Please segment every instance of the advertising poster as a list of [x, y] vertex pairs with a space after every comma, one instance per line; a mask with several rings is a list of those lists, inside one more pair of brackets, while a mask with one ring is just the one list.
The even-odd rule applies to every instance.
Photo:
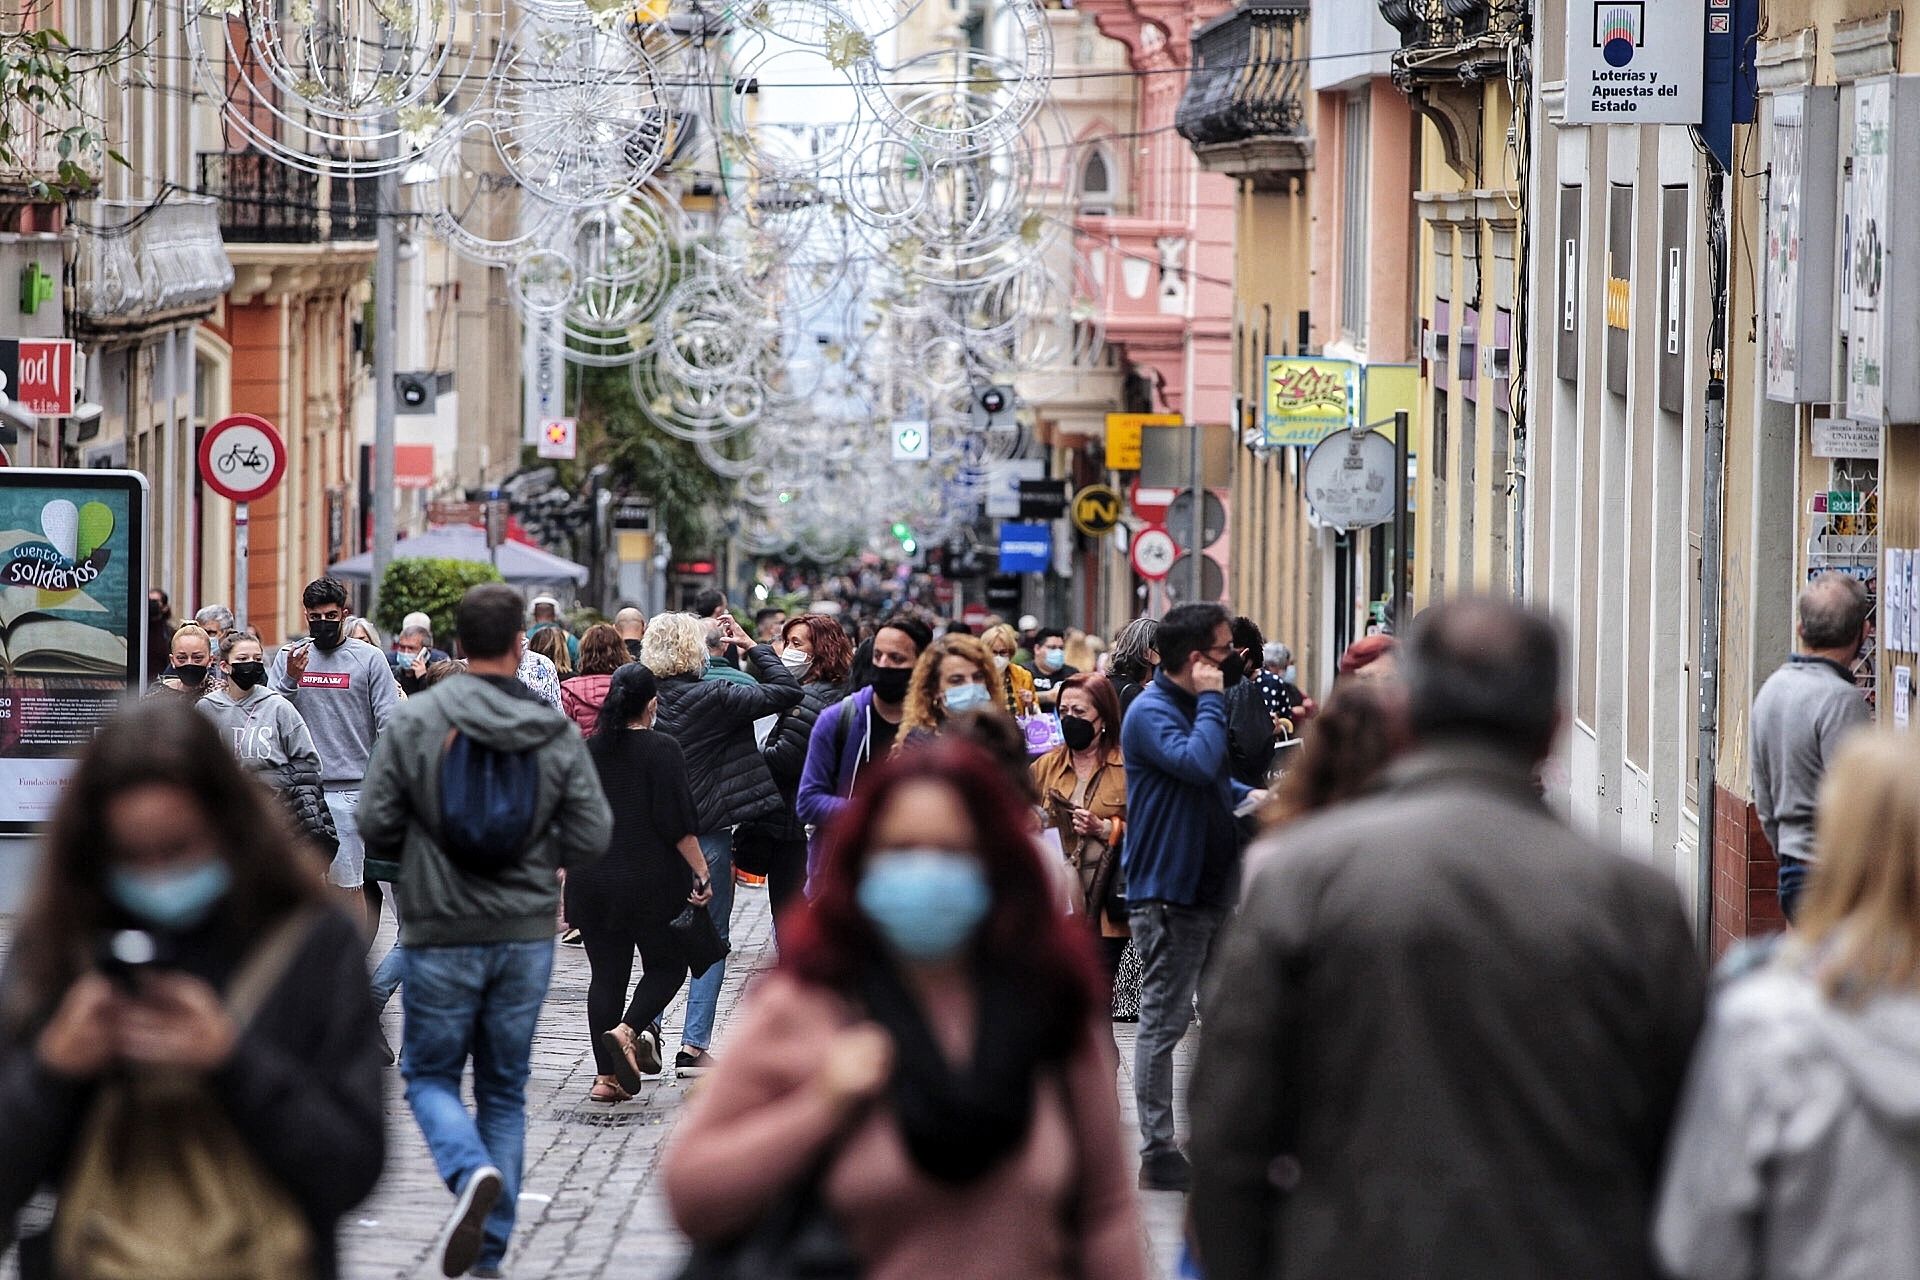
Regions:
[[1882, 375], [1887, 333], [1884, 301], [1886, 228], [1889, 211], [1889, 168], [1892, 97], [1891, 85], [1883, 79], [1862, 82], [1856, 87], [1854, 151], [1848, 248], [1850, 299], [1846, 408], [1847, 417], [1877, 425], [1887, 419]]
[[1349, 426], [1359, 407], [1357, 366], [1352, 361], [1326, 358], [1273, 356], [1267, 358], [1263, 402], [1263, 432], [1268, 446], [1313, 446], [1333, 431]]
[[76, 750], [88, 742], [126, 694], [140, 686], [144, 674], [146, 481], [137, 472], [0, 469], [0, 833], [24, 834], [50, 818]]

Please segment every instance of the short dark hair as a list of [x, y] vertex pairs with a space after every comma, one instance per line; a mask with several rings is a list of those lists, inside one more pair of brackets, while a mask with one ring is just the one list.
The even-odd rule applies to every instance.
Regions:
[[1420, 739], [1467, 738], [1524, 754], [1532, 761], [1550, 752], [1559, 717], [1561, 642], [1555, 625], [1545, 614], [1503, 601], [1468, 596], [1432, 606], [1416, 617], [1402, 652], [1411, 726]]
[[526, 614], [526, 602], [520, 592], [505, 583], [482, 583], [469, 588], [457, 606], [455, 613], [456, 633], [466, 658], [486, 660], [501, 657], [509, 653], [520, 636]]
[[1193, 602], [1178, 605], [1167, 612], [1156, 629], [1153, 648], [1160, 654], [1160, 668], [1172, 674], [1183, 673], [1190, 664], [1193, 656], [1212, 648], [1215, 630], [1222, 624], [1231, 624], [1231, 618], [1226, 608], [1217, 602]]
[[1045, 627], [1035, 630], [1032, 639], [1032, 646], [1037, 649], [1050, 639], [1059, 639], [1065, 642], [1065, 633], [1062, 629], [1054, 627]]
[[694, 616], [706, 617], [711, 616], [717, 608], [726, 603], [725, 592], [715, 588], [705, 588], [695, 595], [690, 611]]
[[894, 614], [879, 625], [876, 630], [895, 629], [907, 634], [914, 642], [918, 652], [924, 652], [933, 641], [933, 634], [931, 629], [925, 622], [909, 614]]
[[344, 584], [329, 577], [323, 577], [309, 582], [302, 591], [302, 604], [305, 609], [316, 609], [331, 604], [346, 608], [349, 601], [349, 594]]
[[1870, 605], [1867, 591], [1861, 582], [1848, 574], [1830, 570], [1815, 575], [1802, 590], [1798, 601], [1799, 623], [1802, 640], [1809, 649], [1838, 649], [1855, 644], [1860, 639]]
[[1237, 615], [1231, 619], [1232, 644], [1236, 649], [1257, 651], [1264, 648], [1265, 642], [1261, 629], [1252, 619], [1244, 615]]
[[769, 606], [757, 610], [754, 616], [756, 626], [767, 621], [768, 619], [784, 615], [785, 610], [777, 607]]
[[973, 635], [977, 634], [973, 626], [964, 621], [956, 620], [948, 623], [945, 629], [945, 634], [954, 634]]

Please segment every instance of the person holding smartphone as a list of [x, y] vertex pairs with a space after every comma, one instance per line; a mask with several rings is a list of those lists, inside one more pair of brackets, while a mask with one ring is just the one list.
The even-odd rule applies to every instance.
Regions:
[[[58, 1191], [51, 1234], [20, 1242], [25, 1273], [84, 1275], [108, 1272], [98, 1249], [131, 1231], [172, 1274], [295, 1274], [266, 1268], [237, 1232], [209, 1233], [198, 1223], [155, 1240], [153, 1207], [169, 1195], [163, 1180], [129, 1182], [123, 1203], [98, 1194], [100, 1167], [139, 1161], [156, 1144], [218, 1153], [215, 1194], [301, 1246], [304, 1275], [324, 1280], [337, 1274], [334, 1225], [375, 1186], [384, 1154], [383, 1081], [373, 1012], [365, 997], [364, 943], [354, 925], [323, 901], [324, 892], [266, 789], [254, 783], [206, 717], [181, 700], [154, 699], [124, 709], [89, 742], [64, 790], [44, 845], [38, 890], [19, 920], [0, 993], [0, 1242], [10, 1238], [20, 1208], [39, 1191]], [[142, 1088], [164, 1077], [169, 1106], [139, 1106]], [[185, 1127], [178, 1120], [190, 1097], [205, 1124]]]

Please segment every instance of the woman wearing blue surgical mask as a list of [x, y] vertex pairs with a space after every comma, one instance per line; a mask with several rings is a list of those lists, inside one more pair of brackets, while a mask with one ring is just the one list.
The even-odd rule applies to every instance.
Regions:
[[971, 744], [945, 739], [897, 757], [876, 775], [835, 825], [810, 912], [796, 921], [779, 970], [753, 987], [727, 1057], [691, 1102], [664, 1158], [663, 1177], [673, 1216], [697, 1244], [719, 1244], [749, 1229], [802, 1188], [817, 1192], [868, 1280], [1100, 1277], [1133, 1280], [1145, 1276], [1137, 1202], [1119, 1116], [1103, 992], [1085, 936], [1053, 911], [1054, 896], [1023, 825], [1025, 808], [993, 761]]
[[[180, 700], [154, 698], [122, 711], [93, 738], [67, 780], [45, 841], [36, 889], [19, 921], [0, 994], [0, 1228], [10, 1229], [22, 1204], [41, 1190], [57, 1191], [50, 1241], [22, 1242], [23, 1259], [52, 1259], [52, 1274], [128, 1274], [128, 1245], [154, 1250], [176, 1274], [334, 1276], [336, 1221], [370, 1192], [380, 1172], [384, 1147], [383, 1076], [374, 1011], [366, 996], [365, 941], [355, 924], [326, 903], [321, 873], [300, 850], [271, 793], [248, 774], [205, 717]], [[207, 1232], [192, 1210], [211, 1202], [236, 1214], [230, 1231]], [[214, 1185], [183, 1192], [184, 1170], [213, 1171]]]
[[971, 712], [1006, 714], [1005, 684], [986, 645], [979, 638], [957, 633], [940, 636], [922, 652], [909, 683], [901, 727], [901, 744], [924, 742], [942, 732], [955, 717]]

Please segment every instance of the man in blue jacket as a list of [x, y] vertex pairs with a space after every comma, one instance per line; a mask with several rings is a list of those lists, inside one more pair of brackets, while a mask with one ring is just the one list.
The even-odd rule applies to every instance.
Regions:
[[1157, 675], [1130, 708], [1122, 727], [1129, 814], [1123, 855], [1132, 938], [1143, 966], [1134, 1080], [1142, 1143], [1141, 1188], [1186, 1191], [1192, 1182], [1188, 1162], [1175, 1144], [1172, 1054], [1191, 1023], [1193, 1001], [1214, 938], [1233, 902], [1236, 889], [1239, 840], [1233, 810], [1251, 791], [1230, 776], [1222, 668], [1233, 649], [1230, 614], [1216, 602], [1175, 606], [1160, 622], [1154, 643], [1162, 661]]

